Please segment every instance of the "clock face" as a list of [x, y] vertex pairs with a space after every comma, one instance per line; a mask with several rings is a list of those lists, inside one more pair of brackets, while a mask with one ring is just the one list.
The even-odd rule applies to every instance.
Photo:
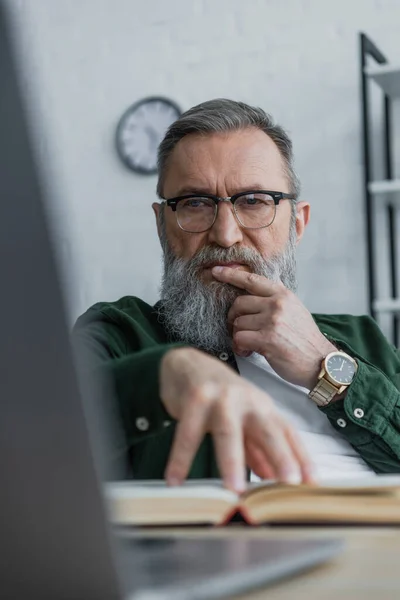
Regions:
[[158, 97], [151, 97], [140, 101], [132, 106], [123, 114], [117, 127], [116, 140], [117, 150], [120, 157], [127, 166], [136, 172], [144, 174], [153, 174], [157, 172], [157, 153], [158, 147], [164, 136], [168, 127], [181, 115], [181, 111], [176, 104], [166, 98]]
[[335, 354], [329, 358], [326, 363], [327, 371], [330, 377], [336, 382], [340, 384], [345, 385], [350, 384], [355, 374], [356, 370], [355, 364], [347, 357], [341, 354]]

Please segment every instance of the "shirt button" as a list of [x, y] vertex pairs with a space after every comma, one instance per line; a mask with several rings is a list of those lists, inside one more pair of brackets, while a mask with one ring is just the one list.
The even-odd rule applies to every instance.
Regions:
[[340, 418], [338, 419], [337, 420], [337, 425], [341, 427], [342, 428], [346, 427], [347, 425], [346, 421], [344, 419]]
[[360, 408], [356, 408], [353, 413], [356, 418], [362, 418], [364, 415], [364, 411]]
[[167, 420], [163, 422], [164, 427], [166, 428], [170, 426], [171, 425], [171, 421]]
[[219, 354], [219, 359], [223, 361], [227, 361], [229, 358], [229, 357], [228, 353], [224, 352], [223, 352]]
[[149, 427], [149, 422], [145, 417], [141, 417], [136, 419], [136, 427], [141, 431], [147, 431]]

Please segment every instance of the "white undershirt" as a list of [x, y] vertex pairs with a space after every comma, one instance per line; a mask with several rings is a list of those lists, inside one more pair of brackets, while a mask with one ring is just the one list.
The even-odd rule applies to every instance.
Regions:
[[[253, 353], [250, 357], [246, 358], [235, 356], [240, 374], [248, 380], [269, 394], [273, 399], [282, 416], [297, 430], [310, 457], [314, 464], [314, 474], [317, 479], [352, 477], [362, 475], [370, 475], [374, 473], [342, 435], [333, 428], [327, 417], [308, 396], [309, 390], [292, 384], [281, 378], [272, 368], [263, 356]], [[259, 481], [258, 477], [252, 472], [250, 481]]]

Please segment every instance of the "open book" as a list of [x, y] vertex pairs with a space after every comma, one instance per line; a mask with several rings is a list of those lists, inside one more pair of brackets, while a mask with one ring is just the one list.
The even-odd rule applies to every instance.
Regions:
[[225, 489], [220, 481], [190, 481], [179, 487], [168, 487], [162, 482], [122, 482], [106, 484], [106, 498], [109, 504], [112, 523], [120, 525], [149, 525], [228, 524], [237, 513], [249, 524], [335, 524], [400, 524], [400, 476], [377, 476], [349, 480], [329, 481], [316, 485], [292, 485], [277, 483], [250, 484], [247, 490], [240, 495]]

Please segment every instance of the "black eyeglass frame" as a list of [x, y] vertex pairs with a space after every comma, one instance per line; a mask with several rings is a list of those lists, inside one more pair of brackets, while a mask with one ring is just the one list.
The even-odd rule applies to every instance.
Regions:
[[[235, 203], [238, 198], [251, 194], [265, 194], [271, 196], [274, 202], [276, 208], [279, 204], [280, 200], [288, 199], [291, 200], [296, 200], [296, 196], [292, 194], [288, 193], [266, 190], [248, 190], [250, 191], [240, 192], [230, 197], [223, 198], [212, 194], [208, 194], [192, 193], [168, 199], [163, 199], [163, 203], [164, 203], [171, 207], [172, 211], [176, 213], [178, 203], [183, 200], [194, 198], [206, 198], [214, 201], [217, 208], [220, 202], [231, 202], [233, 206], [235, 216], [241, 226], [247, 229], [259, 229], [267, 227], [271, 225], [276, 217], [267, 225], [263, 225], [259, 227], [246, 227], [241, 221], [235, 210]], [[201, 233], [212, 228], [217, 217], [217, 211], [216, 209], [213, 222], [207, 229], [196, 232], [191, 232], [184, 229], [180, 224], [177, 215], [177, 221], [180, 228], [189, 233]]]

